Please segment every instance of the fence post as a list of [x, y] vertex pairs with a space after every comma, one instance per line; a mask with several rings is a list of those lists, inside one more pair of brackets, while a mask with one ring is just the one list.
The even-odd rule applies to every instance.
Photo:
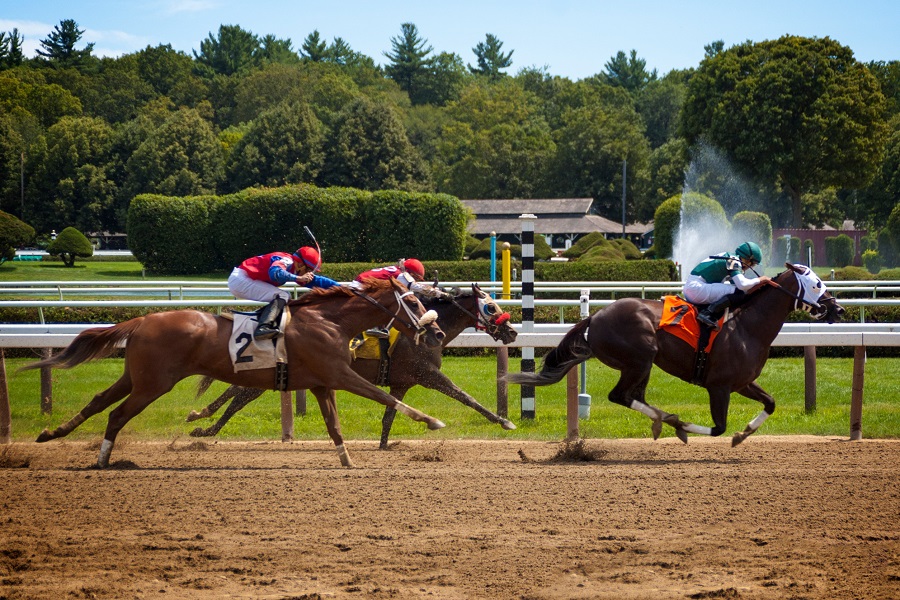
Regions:
[[306, 416], [307, 410], [307, 394], [306, 390], [297, 390], [295, 393], [295, 414], [299, 416]]
[[[537, 217], [532, 214], [522, 214], [519, 218], [522, 222], [522, 324], [521, 332], [526, 333], [532, 333], [534, 329], [534, 228]], [[521, 385], [521, 419], [534, 419], [536, 415], [535, 396], [535, 385]], [[526, 373], [534, 373], [534, 347], [522, 347], [521, 372]]]
[[579, 398], [578, 389], [579, 377], [578, 373], [579, 369], [577, 366], [570, 369], [567, 374], [567, 412], [567, 433], [566, 440], [571, 441], [575, 441], [580, 437], [579, 424]]
[[0, 444], [7, 444], [11, 443], [11, 413], [6, 372], [4, 348], [0, 348]]
[[807, 413], [814, 412], [816, 408], [817, 385], [816, 380], [816, 346], [804, 346], [804, 353], [805, 375], [805, 410]]
[[497, 348], [497, 414], [504, 418], [508, 418], [508, 384], [504, 378], [508, 372], [509, 356], [509, 351], [507, 346], [502, 346]]
[[862, 440], [862, 428], [861, 424], [862, 416], [863, 391], [864, 383], [864, 371], [866, 359], [866, 350], [865, 346], [856, 346], [854, 352], [854, 358], [850, 418], [850, 440]]
[[293, 441], [293, 421], [292, 400], [290, 391], [281, 391], [280, 396], [282, 432], [282, 442]]
[[[41, 367], [40, 371], [41, 387], [41, 414], [52, 414], [52, 371], [50, 367]], [[47, 347], [42, 349], [42, 359], [45, 360], [52, 358], [53, 353], [52, 348]]]

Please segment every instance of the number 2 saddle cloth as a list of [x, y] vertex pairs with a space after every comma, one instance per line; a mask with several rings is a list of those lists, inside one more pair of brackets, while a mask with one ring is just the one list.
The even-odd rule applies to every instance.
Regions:
[[[697, 319], [697, 308], [678, 296], [665, 296], [662, 316], [658, 328], [663, 330], [687, 342], [696, 352], [698, 349], [699, 339], [701, 332], [701, 327]], [[714, 330], [710, 332], [709, 339], [704, 351], [708, 353], [711, 349], [713, 343], [719, 332]], [[725, 319], [724, 315], [718, 322], [720, 326]]]

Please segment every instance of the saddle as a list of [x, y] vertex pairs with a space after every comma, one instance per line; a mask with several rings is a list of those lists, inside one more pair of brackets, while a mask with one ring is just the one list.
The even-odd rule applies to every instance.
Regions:
[[391, 356], [396, 343], [401, 333], [396, 328], [391, 328], [387, 339], [370, 336], [366, 332], [350, 340], [350, 350], [352, 359], [379, 360], [378, 376], [375, 384], [381, 386], [388, 385], [390, 370]]
[[[695, 352], [695, 362], [692, 383], [701, 385], [705, 379], [707, 357], [720, 330], [714, 330], [701, 326], [697, 319], [698, 307], [677, 296], [664, 296], [663, 314], [657, 327], [681, 339], [691, 345]], [[727, 315], [717, 321], [720, 328]]]
[[[259, 341], [255, 339], [254, 332], [257, 325], [258, 312], [248, 312], [235, 311], [223, 313], [222, 317], [233, 322], [232, 331], [229, 337], [228, 348], [235, 372], [257, 369], [275, 368], [275, 379], [273, 389], [283, 391], [288, 388], [287, 354], [284, 341], [284, 335], [280, 334], [273, 339]], [[280, 318], [279, 329], [284, 332], [290, 320], [290, 311], [284, 309]]]

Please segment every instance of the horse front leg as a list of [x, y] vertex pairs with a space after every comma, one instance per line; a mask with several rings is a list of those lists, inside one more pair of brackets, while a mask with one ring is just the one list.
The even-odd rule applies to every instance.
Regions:
[[329, 435], [334, 443], [342, 466], [350, 468], [354, 466], [345, 447], [336, 406], [336, 392], [332, 389], [317, 386], [310, 388], [310, 392], [316, 397], [318, 403]]
[[233, 390], [232, 393], [234, 397], [224, 413], [215, 423], [206, 429], [198, 427], [189, 433], [191, 437], [208, 437], [215, 436], [234, 415], [241, 410], [252, 401], [260, 397], [266, 391], [258, 388], [245, 388], [238, 386], [231, 386], [226, 392]]
[[775, 400], [757, 384], [752, 381], [748, 386], [736, 392], [748, 398], [759, 401], [763, 404], [763, 409], [746, 427], [743, 431], [734, 433], [732, 440], [732, 447], [737, 446], [750, 435], [758, 430], [768, 417], [774, 413], [775, 407]]
[[484, 406], [456, 385], [452, 380], [439, 370], [435, 369], [423, 377], [419, 379], [418, 383], [424, 387], [438, 391], [451, 398], [474, 410], [486, 418], [489, 422], [498, 424], [505, 430], [515, 430], [516, 426], [513, 422], [496, 414]]
[[[382, 431], [379, 446], [379, 450], [388, 450], [388, 440], [391, 428], [397, 412], [393, 407], [385, 406], [385, 411], [382, 420]], [[402, 401], [406, 393], [409, 389], [408, 387], [398, 388], [390, 387], [390, 394], [399, 401]]]
[[230, 399], [236, 396], [241, 388], [235, 385], [231, 385], [215, 400], [199, 411], [192, 410], [186, 418], [186, 422], [191, 422], [202, 418], [206, 418], [213, 415]]

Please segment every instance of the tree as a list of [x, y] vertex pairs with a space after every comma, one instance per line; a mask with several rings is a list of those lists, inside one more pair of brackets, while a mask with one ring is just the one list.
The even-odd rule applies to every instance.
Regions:
[[194, 63], [191, 57], [185, 53], [174, 49], [170, 44], [154, 46], [148, 46], [135, 54], [138, 75], [147, 84], [151, 86], [157, 95], [168, 97], [178, 106], [194, 107], [205, 97], [207, 92], [206, 83], [193, 73]]
[[659, 79], [649, 82], [635, 100], [635, 107], [646, 125], [646, 136], [652, 149], [656, 149], [678, 135], [678, 124], [681, 110], [687, 90], [687, 86], [678, 74], [672, 74]]
[[74, 47], [82, 38], [85, 30], [79, 30], [76, 22], [70, 18], [61, 21], [48, 36], [40, 42], [41, 48], [37, 50], [37, 54], [43, 57], [52, 65], [59, 68], [72, 67], [79, 69], [83, 68], [90, 61], [94, 43], [88, 43], [82, 50], [78, 50]]
[[889, 124], [890, 133], [886, 145], [885, 153], [878, 172], [872, 184], [854, 196], [847, 205], [855, 205], [853, 216], [858, 224], [866, 223], [871, 228], [876, 229], [886, 222], [894, 207], [900, 204], [900, 113], [892, 118]]
[[616, 56], [607, 61], [604, 67], [605, 71], [600, 74], [600, 79], [610, 85], [622, 87], [631, 93], [642, 91], [650, 82], [657, 80], [657, 73], [656, 69], [648, 73], [646, 69], [646, 60], [637, 57], [637, 51], [632, 49], [629, 57], [622, 51], [617, 52]]
[[15, 248], [28, 243], [34, 239], [35, 231], [32, 227], [10, 214], [0, 211], [0, 264], [15, 257]]
[[126, 163], [126, 190], [130, 198], [140, 193], [154, 193], [176, 196], [215, 194], [219, 182], [224, 178], [224, 159], [221, 146], [211, 125], [194, 109], [181, 109], [171, 115], [162, 126], [155, 130], [138, 147]]
[[420, 89], [422, 85], [422, 80], [426, 78], [432, 65], [432, 60], [426, 57], [432, 52], [432, 46], [426, 46], [427, 40], [420, 37], [417, 27], [412, 23], [402, 23], [401, 28], [401, 35], [391, 38], [392, 52], [383, 54], [391, 61], [385, 68], [387, 76], [397, 82], [401, 89], [407, 92], [413, 104], [421, 104]]
[[682, 115], [683, 131], [691, 144], [703, 138], [725, 152], [730, 159], [761, 181], [777, 184], [789, 195], [792, 211], [791, 222], [794, 227], [804, 226], [801, 198], [807, 191], [829, 187], [865, 187], [873, 178], [879, 165], [886, 132], [884, 120], [884, 98], [872, 73], [853, 58], [851, 50], [828, 38], [809, 38], [785, 36], [777, 40], [758, 43], [747, 42], [705, 58], [690, 81]]
[[69, 222], [87, 231], [95, 231], [107, 228], [113, 221], [111, 210], [117, 190], [107, 173], [112, 133], [111, 127], [104, 120], [91, 117], [65, 117], [48, 129], [43, 150], [36, 159], [37, 166], [27, 193], [30, 219], [40, 231], [45, 232]]
[[409, 140], [402, 124], [391, 108], [364, 98], [359, 98], [347, 106], [338, 116], [332, 138], [328, 146], [327, 169], [325, 175], [325, 184], [360, 188], [367, 190], [397, 189], [408, 191], [426, 191], [430, 184], [425, 164]]
[[259, 58], [261, 63], [266, 64], [276, 63], [281, 64], [293, 64], [299, 62], [299, 57], [293, 50], [290, 38], [284, 39], [279, 39], [269, 33], [260, 39], [260, 46], [258, 52]]
[[457, 54], [442, 52], [433, 58], [428, 74], [422, 77], [419, 97], [420, 101], [417, 105], [430, 104], [437, 106], [444, 106], [448, 102], [458, 98], [461, 90], [465, 84], [468, 75], [465, 64]]
[[324, 161], [324, 128], [308, 105], [301, 103], [284, 103], [264, 113], [256, 120], [252, 122], [248, 131], [237, 143], [232, 153], [228, 170], [232, 190], [238, 190], [253, 186], [279, 187], [288, 183], [315, 182]]
[[210, 32], [206, 40], [201, 41], [199, 54], [194, 50], [194, 57], [198, 64], [209, 72], [224, 75], [231, 75], [245, 72], [260, 63], [260, 42], [256, 35], [236, 25], [220, 25], [217, 37]]
[[19, 32], [16, 27], [10, 33], [0, 32], [0, 70], [9, 69], [20, 65], [24, 60], [24, 54], [22, 48], [24, 38]]
[[47, 251], [51, 256], [60, 256], [63, 262], [66, 267], [74, 267], [76, 257], [89, 257], [93, 255], [93, 247], [89, 240], [77, 229], [73, 227], [65, 227], [48, 246]]
[[470, 65], [468, 67], [473, 74], [480, 74], [488, 77], [490, 81], [494, 81], [506, 75], [500, 71], [513, 65], [511, 58], [514, 52], [513, 49], [505, 55], [502, 51], [503, 42], [491, 33], [487, 33], [485, 42], [480, 42], [472, 50], [477, 59], [477, 68]]
[[327, 59], [328, 55], [327, 50], [327, 45], [325, 41], [320, 39], [320, 35], [318, 30], [313, 30], [304, 40], [301, 46], [301, 59], [306, 61], [317, 62], [321, 62]]

